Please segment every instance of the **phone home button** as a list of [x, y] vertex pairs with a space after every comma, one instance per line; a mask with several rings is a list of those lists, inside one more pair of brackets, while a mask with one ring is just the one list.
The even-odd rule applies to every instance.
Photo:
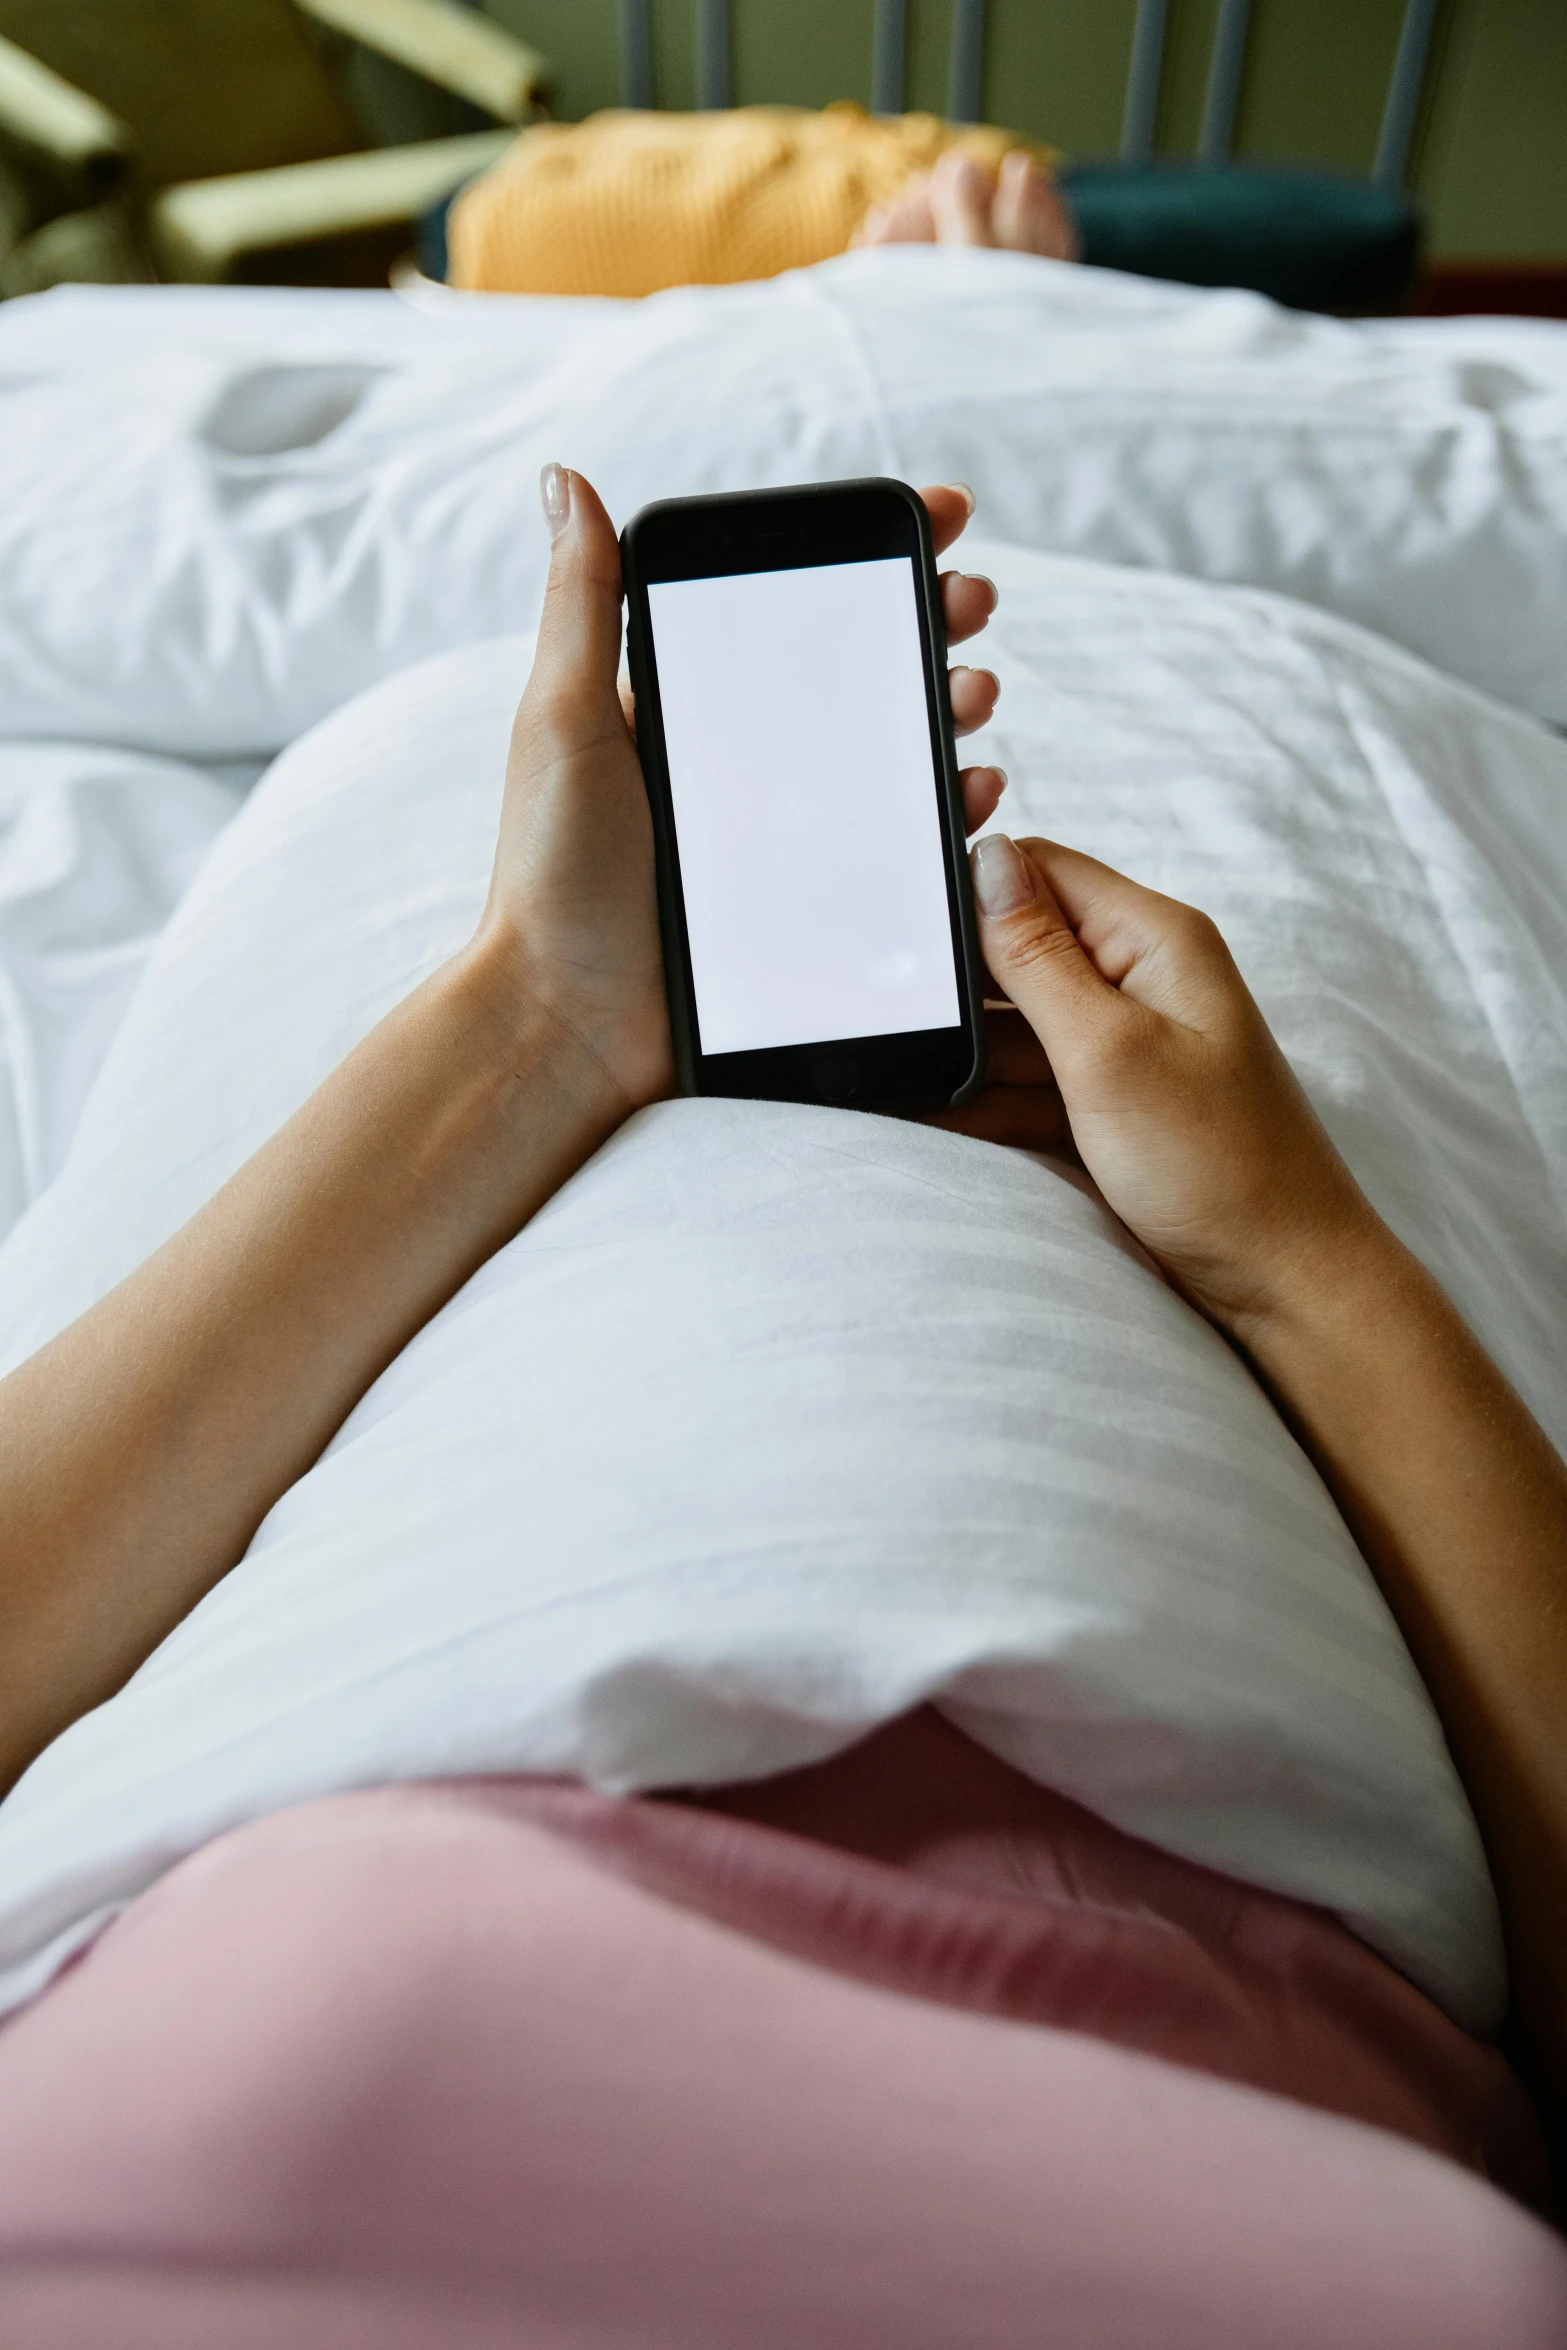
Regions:
[[856, 1062], [849, 1054], [829, 1053], [813, 1064], [812, 1077], [819, 1096], [825, 1101], [839, 1103], [849, 1100], [858, 1089], [860, 1073]]

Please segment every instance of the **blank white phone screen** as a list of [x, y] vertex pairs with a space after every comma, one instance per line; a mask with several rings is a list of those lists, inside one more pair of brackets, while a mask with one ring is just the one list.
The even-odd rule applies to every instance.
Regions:
[[702, 1052], [710, 1054], [956, 1026], [960, 1016], [912, 562], [901, 557], [652, 584], [648, 591]]

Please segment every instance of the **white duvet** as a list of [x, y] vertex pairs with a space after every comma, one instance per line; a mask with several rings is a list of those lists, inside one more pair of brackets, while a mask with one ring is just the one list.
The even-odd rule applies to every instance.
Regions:
[[[1499, 2012], [1500, 1944], [1477, 1839], [1422, 1689], [1328, 1498], [1245, 1373], [1058, 1171], [979, 1145], [839, 1113], [677, 1104], [638, 1120], [394, 1365], [232, 1575], [115, 1700], [60, 1739], [0, 1810], [0, 1985], [14, 2001], [173, 1858], [230, 1823], [334, 1786], [447, 1769], [567, 1768], [619, 1787], [729, 1777], [798, 1762], [929, 1693], [1002, 1753], [1169, 1847], [1330, 1905], [1471, 2024]], [[1090, 332], [1091, 277], [922, 256], [638, 310], [529, 304], [427, 322], [374, 303], [74, 300], [0, 316], [0, 401], [33, 435], [38, 497], [0, 510], [23, 568], [0, 571], [0, 772], [17, 780], [0, 855], [0, 961], [89, 953], [103, 874], [140, 874], [100, 919], [111, 970], [72, 1051], [12, 1052], [13, 1096], [32, 1099], [31, 1208], [0, 1257], [0, 1360], [17, 1361], [170, 1231], [472, 919], [489, 847], [505, 721], [524, 663], [515, 639], [392, 682], [297, 744], [223, 833], [240, 776], [211, 762], [268, 750], [419, 655], [526, 620], [543, 559], [532, 482], [541, 454], [585, 463], [621, 506], [655, 490], [868, 469], [974, 477], [994, 531], [1104, 530], [1115, 477], [1091, 407], [1018, 394], [1026, 282], [1049, 285], [1062, 349], [1121, 370], [1150, 418], [1157, 367], [1185, 337], [1192, 479], [1122, 483], [1117, 558], [1224, 570], [1225, 513], [1274, 517], [1226, 557], [1435, 631], [1522, 706], [1544, 707], [1562, 550], [1557, 341], [1545, 334], [1528, 394], [1455, 376], [1463, 341], [1290, 322], [1254, 303], [1117, 287]], [[1542, 726], [1299, 604], [992, 545], [1003, 703], [988, 745], [1014, 777], [1005, 821], [1068, 837], [1216, 913], [1324, 1115], [1384, 1213], [1434, 1268], [1555, 1435], [1567, 1437], [1559, 1329], [1567, 1286], [1567, 752]], [[1219, 468], [1220, 379], [1299, 395], [1268, 466]], [[1366, 498], [1326, 497], [1334, 398], [1382, 420]], [[4, 902], [24, 903], [40, 837], [55, 840], [54, 893], [24, 941]], [[117, 381], [69, 348], [92, 316], [128, 322]], [[130, 968], [215, 838], [115, 1038]], [[1463, 547], [1492, 584], [1462, 641]], [[1037, 297], [1034, 395], [1055, 366]]]
[[[1015, 544], [1280, 589], [1376, 628], [1462, 678], [1553, 721], [1567, 721], [1567, 332], [1494, 322], [1353, 324], [1292, 316], [1251, 295], [1195, 291], [1008, 255], [907, 249], [855, 255], [760, 286], [681, 290], [629, 305], [473, 298], [421, 319], [386, 297], [276, 298], [253, 311], [157, 296], [147, 325], [146, 296], [46, 297], [0, 314], [0, 726], [211, 758], [271, 754], [354, 691], [424, 654], [534, 623], [544, 567], [534, 485], [552, 457], [586, 469], [621, 519], [652, 497], [848, 474], [971, 481], [985, 531]], [[95, 364], [79, 364], [82, 334], [71, 312], [98, 320]]]

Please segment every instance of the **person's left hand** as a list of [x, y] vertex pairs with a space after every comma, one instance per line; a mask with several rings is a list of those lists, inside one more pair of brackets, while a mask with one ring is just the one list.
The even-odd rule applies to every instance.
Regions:
[[[621, 639], [621, 572], [615, 529], [591, 485], [580, 475], [549, 465], [540, 486], [554, 546], [535, 661], [514, 725], [495, 867], [473, 952], [505, 973], [503, 992], [519, 1023], [571, 1058], [587, 1124], [605, 1132], [670, 1087], [672, 1068], [656, 908], [652, 826], [629, 716], [617, 689]], [[948, 640], [959, 642], [982, 631], [996, 605], [990, 581], [953, 572], [941, 579]], [[958, 664], [949, 673], [954, 727], [964, 735], [989, 720], [1000, 689], [992, 673]], [[959, 486], [924, 491], [938, 553], [953, 545], [973, 512], [972, 494]], [[970, 832], [989, 821], [1006, 782], [1001, 770], [983, 765], [962, 771], [964, 802]]]

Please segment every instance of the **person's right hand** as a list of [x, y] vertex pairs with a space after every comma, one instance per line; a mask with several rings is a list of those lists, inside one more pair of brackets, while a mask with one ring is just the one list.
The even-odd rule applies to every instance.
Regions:
[[1425, 1268], [1378, 1218], [1313, 1113], [1211, 919], [1078, 853], [1035, 838], [1017, 844], [991, 835], [972, 854], [981, 945], [991, 973], [1016, 1008], [992, 1013], [991, 1086], [940, 1122], [1013, 1144], [1058, 1150], [1070, 1141], [1107, 1201], [1190, 1301], [1238, 1345], [1323, 1479], [1392, 1611], [1432, 1699], [1483, 1839], [1506, 1935], [1513, 2023], [1545, 2115], [1567, 2124], [1567, 1764], [1561, 1730], [1567, 1699], [1567, 1464]]
[[1364, 1234], [1375, 1215], [1306, 1099], [1210, 918], [1143, 887], [1088, 856], [1040, 839], [1015, 842], [994, 834], [979, 842], [972, 856], [980, 941], [991, 975], [1015, 1008], [989, 1014], [990, 1082], [974, 1101], [938, 1122], [987, 1138], [1050, 1151], [1071, 1145], [1112, 1208], [1194, 1304], [1232, 1333], [1288, 1304], [1299, 1283], [1319, 1276], [1343, 1243]]

